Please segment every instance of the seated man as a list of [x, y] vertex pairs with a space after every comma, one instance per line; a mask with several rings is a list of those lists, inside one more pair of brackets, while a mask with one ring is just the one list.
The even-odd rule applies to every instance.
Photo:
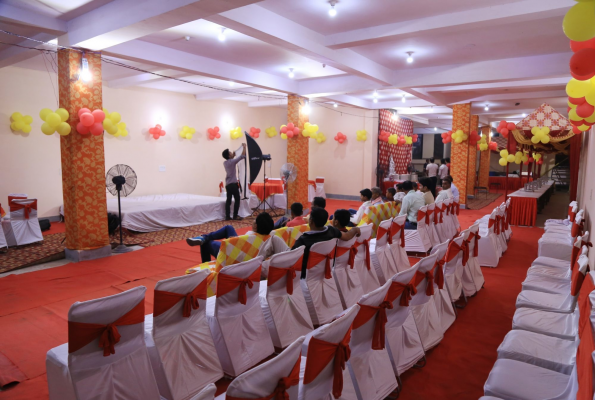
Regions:
[[371, 204], [372, 192], [370, 189], [364, 189], [360, 191], [360, 199], [362, 202], [362, 204], [357, 211], [351, 209], [349, 210], [352, 215], [350, 220], [353, 225], [359, 224], [365, 212], [367, 211]]
[[309, 225], [310, 231], [304, 232], [297, 240], [292, 249], [295, 249], [301, 246], [305, 246], [302, 268], [301, 279], [305, 279], [307, 268], [309, 252], [312, 245], [316, 243], [326, 241], [337, 238], [341, 240], [347, 241], [360, 234], [360, 230], [357, 226], [346, 232], [342, 232], [333, 226], [326, 226], [328, 219], [328, 212], [321, 208], [315, 208], [311, 211]]
[[434, 202], [434, 197], [432, 192], [431, 189], [433, 182], [430, 178], [426, 177], [422, 177], [419, 179], [419, 183], [421, 187], [420, 190], [422, 192], [424, 200], [425, 205], [433, 204]]
[[396, 202], [395, 196], [397, 192], [395, 188], [393, 187], [388, 187], [385, 195], [386, 197], [388, 202]]
[[450, 182], [450, 187], [452, 194], [454, 198], [459, 198], [459, 191], [457, 187], [455, 185], [452, 176], [449, 175], [444, 178]]
[[382, 193], [380, 188], [378, 187], [373, 187], [371, 190], [372, 194], [371, 201], [371, 205], [375, 205], [382, 204], [383, 202], [382, 197]]
[[400, 183], [396, 185], [396, 193], [394, 197], [395, 202], [400, 203], [401, 203], [406, 194], [404, 190], [403, 191], [402, 183]]
[[347, 227], [349, 226], [350, 222], [351, 214], [348, 210], [344, 209], [339, 209], [335, 211], [333, 221], [333, 227], [337, 228], [339, 231], [344, 232], [348, 232]]
[[[263, 236], [264, 241], [259, 250], [258, 256], [262, 256], [266, 259], [275, 254], [282, 252], [287, 251], [289, 248], [283, 239], [274, 235], [269, 237], [274, 226], [274, 222], [271, 216], [266, 213], [261, 213], [256, 218], [252, 226], [253, 231], [246, 233], [248, 235], [258, 235]], [[186, 239], [189, 246], [200, 246], [202, 263], [211, 261], [211, 256], [217, 258], [221, 244], [218, 240], [226, 239], [238, 236], [233, 226], [227, 225], [222, 228], [208, 234]]]
[[303, 205], [297, 202], [290, 205], [290, 220], [285, 216], [281, 217], [280, 219], [275, 222], [274, 229], [278, 229], [282, 227], [290, 227], [300, 225], [304, 225], [308, 222], [302, 217], [303, 213]]
[[442, 182], [442, 189], [438, 195], [436, 199], [437, 203], [439, 201], [444, 201], [448, 199], [452, 199], [453, 198], [453, 194], [451, 190], [451, 184], [450, 180], [446, 179], [445, 178]]
[[[326, 199], [322, 197], [314, 197], [312, 202], [311, 203], [311, 209], [320, 208], [325, 209], [326, 207]], [[308, 215], [303, 219], [305, 220], [305, 224], [308, 224], [309, 220], [309, 215]]]
[[424, 205], [424, 201], [423, 197], [416, 193], [413, 189], [413, 185], [411, 181], [406, 181], [402, 183], [403, 189], [407, 193], [403, 199], [401, 209], [398, 215], [407, 215], [407, 219], [405, 223], [405, 229], [413, 230], [417, 230], [417, 214], [420, 208]]

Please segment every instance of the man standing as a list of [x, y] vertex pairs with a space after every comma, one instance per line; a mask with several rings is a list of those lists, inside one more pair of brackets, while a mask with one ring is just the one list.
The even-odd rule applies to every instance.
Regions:
[[433, 181], [435, 185], [437, 183], [437, 179], [438, 165], [434, 163], [435, 159], [433, 158], [430, 159], [430, 164], [426, 165], [426, 170], [428, 174], [428, 178], [429, 176]]
[[441, 181], [445, 179], [449, 174], [449, 170], [446, 164], [446, 160], [444, 159], [441, 160], [441, 165], [440, 165], [438, 174], [439, 176], [440, 181], [439, 184], [441, 184]]
[[225, 181], [227, 196], [225, 210], [226, 216], [225, 220], [231, 220], [230, 210], [232, 198], [234, 199], [234, 213], [233, 220], [241, 220], [238, 214], [240, 205], [240, 195], [236, 170], [237, 163], [244, 159], [246, 154], [246, 144], [243, 144], [243, 151], [241, 157], [235, 158], [235, 152], [225, 149], [222, 154], [222, 155], [225, 160], [223, 164], [226, 172], [226, 177]]
[[407, 219], [405, 223], [405, 229], [413, 230], [417, 230], [417, 214], [420, 208], [425, 205], [424, 198], [416, 193], [413, 189], [412, 181], [406, 181], [402, 183], [403, 190], [407, 193], [402, 201], [401, 209], [398, 215], [407, 215]]

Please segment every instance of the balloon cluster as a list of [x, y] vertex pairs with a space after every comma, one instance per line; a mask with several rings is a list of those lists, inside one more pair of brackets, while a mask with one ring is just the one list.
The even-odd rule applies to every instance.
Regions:
[[159, 124], [158, 124], [154, 127], [149, 129], [149, 135], [150, 133], [153, 137], [153, 138], [157, 140], [158, 139], [162, 136], [165, 136], [166, 132], [163, 130], [161, 125]]
[[265, 130], [265, 131], [268, 137], [271, 138], [277, 135], [278, 134], [276, 128], [273, 126], [270, 127]]
[[251, 127], [249, 132], [249, 136], [256, 139], [257, 137], [258, 139], [261, 131], [259, 128]]
[[478, 133], [478, 132], [474, 130], [470, 132], [469, 139], [469, 143], [472, 145], [476, 145], [478, 141], [482, 138]]
[[389, 132], [383, 131], [381, 131], [379, 135], [379, 140], [387, 143], [389, 142], [390, 135], [391, 136]]
[[281, 133], [281, 138], [283, 139], [292, 138], [297, 135], [302, 131], [291, 122], [286, 125], [282, 125], [280, 129]]
[[583, 81], [572, 78], [566, 86], [566, 91], [569, 97], [568, 107], [568, 113], [570, 121], [573, 126], [573, 132], [576, 134], [588, 130], [595, 122], [595, 78]]
[[410, 136], [404, 136], [404, 144], [408, 145], [412, 145], [413, 141], [413, 138]]
[[565, 16], [563, 22], [563, 26], [564, 32], [569, 39], [574, 41], [581, 42], [587, 41], [595, 37], [595, 1], [591, 0], [576, 0], [577, 4], [570, 9]]
[[16, 132], [20, 131], [24, 133], [28, 133], [32, 130], [30, 125], [33, 121], [32, 117], [28, 115], [23, 116], [20, 112], [14, 112], [11, 116], [12, 121], [10, 126], [12, 130]]
[[307, 121], [304, 125], [304, 129], [302, 131], [302, 135], [305, 137], [317, 138], [317, 133], [319, 128], [318, 125], [308, 123]]
[[504, 120], [500, 121], [499, 125], [496, 130], [500, 134], [505, 138], [507, 138], [509, 133], [515, 129], [516, 129], [516, 125], [513, 123], [509, 123]]
[[399, 141], [399, 139], [398, 135], [394, 134], [390, 134], [390, 136], [388, 138], [388, 143], [394, 145], [398, 145]]
[[365, 130], [360, 130], [356, 131], [356, 140], [359, 141], [366, 141], [367, 139], [367, 131]]
[[183, 126], [182, 130], [179, 135], [183, 138], [186, 139], [190, 140], [192, 139], [195, 132], [195, 129], [187, 126]]
[[236, 127], [236, 128], [230, 130], [230, 135], [232, 140], [239, 139], [242, 135], [242, 130], [240, 127]]
[[533, 157], [530, 157], [528, 155], [526, 161], [522, 162], [525, 164], [523, 165], [528, 165], [534, 162], [535, 161]]
[[326, 141], [326, 136], [321, 132], [317, 132], [314, 136], [310, 136], [311, 138], [316, 139], [316, 140], [318, 143], [322, 143]]
[[533, 152], [532, 157], [538, 165], [542, 165], [543, 164], [542, 155], [538, 153], [534, 153]]
[[215, 126], [214, 128], [210, 128], [207, 130], [208, 136], [209, 139], [212, 140], [219, 139], [221, 136], [219, 132], [219, 127]]
[[452, 131], [448, 131], [441, 134], [442, 140], [442, 141], [444, 144], [449, 143], [452, 141]]
[[103, 127], [105, 131], [112, 135], [116, 137], [127, 137], [128, 133], [125, 122], [121, 122], [121, 115], [116, 112], [109, 113], [107, 109], [104, 108], [103, 110], [105, 117], [103, 121]]
[[499, 161], [499, 165], [504, 166], [506, 166], [508, 162], [509, 163], [515, 162], [516, 157], [512, 154], [508, 154], [510, 153], [505, 149], [500, 151], [500, 155], [501, 157]]
[[418, 135], [416, 134], [414, 134], [410, 137], [412, 137], [412, 142], [415, 143], [418, 141]]
[[41, 127], [42, 132], [47, 135], [51, 135], [57, 131], [61, 136], [67, 136], [71, 131], [71, 126], [66, 122], [69, 118], [69, 114], [67, 110], [63, 108], [59, 108], [54, 112], [47, 108], [43, 108], [40, 112], [39, 116], [44, 122]]
[[346, 135], [340, 132], [338, 132], [334, 139], [335, 140], [341, 144], [345, 142], [347, 139]]
[[485, 137], [483, 135], [477, 143], [477, 149], [480, 151], [486, 151], [489, 147], [489, 146]]
[[78, 112], [79, 122], [77, 125], [77, 132], [84, 135], [90, 133], [95, 136], [102, 135], [104, 130], [103, 123], [106, 116], [103, 110], [96, 109], [92, 111], [86, 108], [81, 108]]
[[452, 133], [451, 137], [454, 142], [457, 143], [461, 143], [466, 140], [467, 140], [469, 136], [466, 134], [465, 134], [463, 130], [457, 130], [456, 132]]
[[546, 144], [550, 142], [550, 138], [549, 134], [550, 132], [550, 128], [548, 127], [543, 127], [541, 128], [536, 126], [531, 129], [531, 131], [533, 135], [531, 138], [531, 142], [534, 144], [540, 143]]
[[570, 72], [574, 79], [581, 80], [587, 80], [595, 77], [595, 37], [589, 40], [580, 42], [578, 41], [571, 41], [570, 47], [574, 53], [570, 61]]

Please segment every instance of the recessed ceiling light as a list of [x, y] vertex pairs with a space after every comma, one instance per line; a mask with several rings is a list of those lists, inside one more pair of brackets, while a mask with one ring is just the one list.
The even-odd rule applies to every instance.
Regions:
[[376, 98], [378, 97], [378, 94], [376, 90], [375, 90], [373, 94], [373, 97]]
[[374, 103], [378, 103], [378, 99], [376, 98], [374, 98], [373, 101]]
[[405, 103], [406, 102], [406, 98], [404, 93], [402, 96], [402, 102]]
[[437, 127], [434, 127], [434, 131], [437, 131]]
[[335, 1], [331, 1], [330, 3], [331, 7], [328, 12], [329, 16], [334, 17], [337, 15], [337, 10], [336, 12], [335, 6], [336, 2]]
[[334, 108], [337, 108], [338, 106], [339, 105], [335, 102], [333, 105]]
[[524, 112], [522, 115], [523, 118], [527, 116], [526, 112], [525, 114]]
[[413, 63], [414, 61], [413, 56], [412, 58], [412, 54], [415, 52], [409, 51], [411, 52], [407, 52], [408, 56], [407, 61], [407, 63]]
[[289, 78], [294, 78], [294, 74], [293, 70], [294, 70], [293, 68], [289, 68], [289, 72], [290, 71], [288, 75]]
[[489, 106], [487, 103], [484, 108], [485, 111], [489, 111]]
[[185, 40], [188, 41], [192, 38], [189, 36], [185, 36]]
[[224, 42], [226, 39], [225, 32], [226, 28], [221, 28], [221, 30], [218, 36], [218, 40], [221, 42]]
[[234, 81], [229, 81], [229, 86], [234, 86], [235, 82], [234, 84]]

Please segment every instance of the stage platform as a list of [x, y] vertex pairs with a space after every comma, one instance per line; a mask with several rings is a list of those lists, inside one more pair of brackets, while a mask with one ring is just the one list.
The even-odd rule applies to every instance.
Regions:
[[[212, 221], [225, 219], [225, 198], [181, 193], [172, 194], [137, 196], [121, 198], [122, 216], [122, 226], [129, 230], [140, 232], [153, 232], [165, 229], [184, 227], [201, 224]], [[239, 213], [241, 217], [248, 217], [252, 212], [249, 206], [249, 200], [242, 200]], [[109, 213], [118, 214], [118, 198], [107, 199], [107, 208]], [[63, 205], [59, 211], [63, 215]]]

